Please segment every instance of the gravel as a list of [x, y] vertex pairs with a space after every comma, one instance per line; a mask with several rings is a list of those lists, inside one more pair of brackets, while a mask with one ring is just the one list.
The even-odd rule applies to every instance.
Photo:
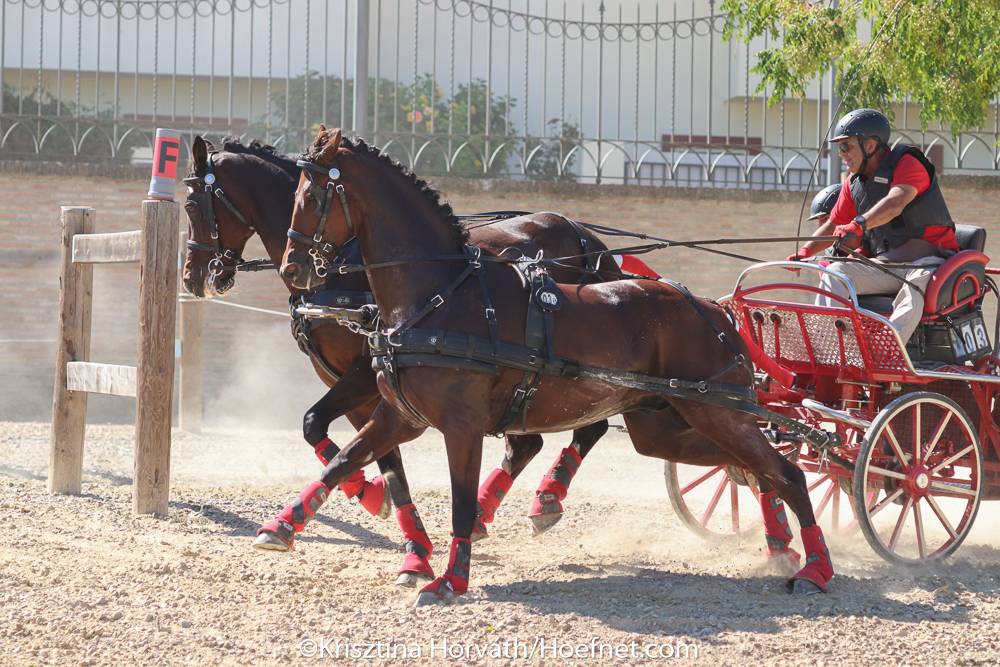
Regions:
[[[765, 568], [761, 538], [741, 543], [707, 544], [684, 529], [668, 507], [660, 462], [636, 456], [622, 435], [609, 435], [584, 463], [566, 502], [565, 518], [542, 538], [532, 538], [525, 516], [535, 484], [557, 454], [557, 436], [529, 468], [499, 510], [489, 539], [474, 546], [470, 595], [455, 605], [413, 608], [415, 592], [392, 586], [401, 558], [396, 523], [368, 516], [360, 507], [335, 493], [290, 554], [259, 552], [250, 547], [256, 527], [288, 501], [319, 467], [296, 432], [207, 431], [201, 437], [175, 432], [170, 513], [165, 520], [130, 515], [131, 427], [93, 425], [88, 431], [82, 496], [50, 496], [45, 489], [49, 431], [48, 424], [0, 422], [0, 619], [0, 662], [13, 665], [230, 664], [379, 664], [459, 662], [469, 664], [663, 663], [672, 650], [705, 664], [867, 664], [872, 662], [994, 665], [1000, 658], [1000, 554], [989, 502], [983, 506], [976, 529], [956, 556], [933, 568], [906, 569], [880, 562], [858, 534], [830, 540], [837, 573], [829, 594], [801, 599], [785, 594], [780, 577]], [[402, 450], [416, 501], [436, 547], [433, 564], [439, 572], [446, 564], [450, 525], [450, 497], [441, 438], [430, 433]], [[484, 460], [494, 466], [503, 451], [500, 441], [488, 440]], [[564, 657], [569, 650], [590, 651], [596, 645], [597, 660]]]

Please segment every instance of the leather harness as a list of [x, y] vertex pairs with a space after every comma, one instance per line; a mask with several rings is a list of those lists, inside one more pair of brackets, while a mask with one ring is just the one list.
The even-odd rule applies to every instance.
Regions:
[[[692, 294], [682, 284], [667, 280], [711, 327], [720, 341], [733, 355], [732, 363], [708, 379], [695, 381], [586, 365], [554, 355], [553, 314], [562, 306], [559, 290], [545, 270], [542, 258], [526, 263], [529, 303], [525, 327], [525, 344], [513, 344], [498, 340], [498, 328], [482, 262], [487, 261], [514, 263], [499, 257], [483, 257], [479, 248], [464, 246], [461, 254], [424, 258], [419, 261], [465, 261], [465, 268], [442, 290], [400, 325], [386, 331], [379, 322], [367, 335], [375, 369], [382, 372], [404, 415], [413, 425], [431, 425], [406, 396], [398, 370], [409, 367], [439, 367], [495, 374], [502, 368], [521, 370], [523, 374], [502, 417], [491, 433], [501, 435], [519, 416], [524, 426], [529, 405], [543, 375], [592, 379], [667, 397], [694, 401], [749, 413], [787, 429], [822, 451], [840, 444], [839, 435], [814, 428], [760, 406], [751, 386], [721, 383], [715, 380], [734, 368], [742, 367], [753, 377], [752, 366], [730, 339], [713, 324]], [[415, 326], [440, 306], [474, 274], [478, 277], [489, 334], [489, 339], [440, 329], [419, 329]], [[307, 170], [311, 183], [310, 192], [316, 201], [321, 220], [313, 237], [289, 229], [289, 238], [309, 244], [327, 265], [337, 247], [322, 238], [334, 187], [338, 193], [352, 237], [353, 227], [343, 186], [334, 182], [341, 175], [337, 167], [327, 169], [302, 159], [297, 164]], [[375, 264], [339, 265], [337, 272], [341, 274], [411, 263], [416, 260], [394, 260]], [[322, 204], [318, 186], [310, 172], [329, 176]]]

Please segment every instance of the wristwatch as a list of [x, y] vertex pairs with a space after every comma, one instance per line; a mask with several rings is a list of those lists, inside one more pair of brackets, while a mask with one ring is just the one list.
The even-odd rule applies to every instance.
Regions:
[[860, 226], [862, 230], [865, 230], [867, 221], [866, 217], [862, 214], [859, 214], [852, 220]]

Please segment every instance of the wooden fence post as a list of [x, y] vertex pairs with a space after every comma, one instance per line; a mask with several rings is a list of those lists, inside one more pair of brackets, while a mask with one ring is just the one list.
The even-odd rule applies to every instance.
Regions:
[[61, 238], [60, 315], [55, 372], [48, 484], [51, 493], [80, 493], [86, 424], [87, 392], [67, 390], [67, 363], [73, 361], [88, 361], [90, 353], [91, 316], [93, 272], [91, 264], [73, 264], [73, 235], [93, 232], [97, 212], [93, 208], [63, 206], [61, 210]]
[[136, 513], [166, 515], [169, 493], [171, 403], [174, 369], [174, 335], [176, 328], [177, 290], [178, 207], [177, 202], [146, 200], [142, 204], [143, 249], [140, 264], [139, 317], [139, 341], [136, 390], [135, 461], [133, 487], [133, 508]]

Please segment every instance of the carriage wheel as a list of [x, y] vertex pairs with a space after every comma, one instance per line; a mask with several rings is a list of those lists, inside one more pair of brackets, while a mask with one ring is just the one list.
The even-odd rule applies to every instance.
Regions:
[[[876, 416], [861, 446], [853, 480], [855, 507], [866, 507], [859, 517], [860, 526], [867, 541], [878, 554], [888, 561], [902, 563], [917, 563], [946, 558], [960, 546], [970, 530], [980, 503], [982, 476], [982, 450], [975, 428], [962, 408], [949, 398], [932, 392], [915, 392], [896, 398]], [[867, 503], [860, 497], [866, 487], [875, 490], [875, 497]]]
[[664, 471], [668, 496], [675, 512], [685, 525], [700, 536], [709, 539], [731, 538], [760, 532], [762, 522], [756, 481], [741, 470], [724, 466], [705, 467], [701, 466], [681, 465], [667, 461]]

